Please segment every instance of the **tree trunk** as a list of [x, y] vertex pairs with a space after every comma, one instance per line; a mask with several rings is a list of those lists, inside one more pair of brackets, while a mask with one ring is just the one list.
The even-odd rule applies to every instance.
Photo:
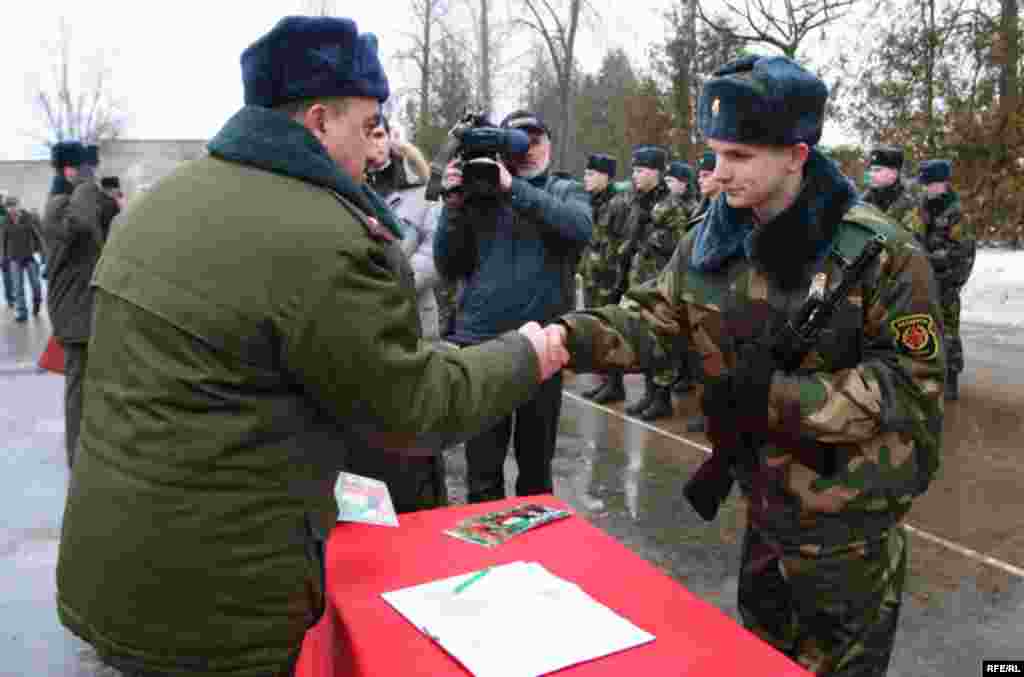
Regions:
[[1007, 124], [1010, 118], [1016, 111], [1019, 98], [1018, 67], [1020, 55], [1018, 22], [1019, 18], [1017, 0], [1001, 0], [1001, 21], [1000, 30], [1005, 45], [1004, 62], [1001, 66], [999, 79], [1000, 111], [1007, 129], [1012, 128], [1012, 124]]
[[419, 62], [421, 87], [420, 92], [420, 102], [417, 127], [417, 131], [421, 133], [429, 126], [430, 119], [429, 106], [429, 100], [431, 65], [430, 61], [431, 51], [431, 30], [433, 22], [433, 0], [423, 0], [424, 4], [423, 22], [423, 37]]
[[489, 115], [492, 111], [493, 101], [491, 74], [490, 34], [489, 25], [489, 0], [480, 0], [481, 10], [480, 28], [481, 50], [481, 96], [483, 108]]
[[928, 0], [926, 4], [922, 6], [922, 12], [928, 11], [927, 15], [923, 17], [927, 31], [927, 51], [925, 67], [925, 87], [926, 137], [926, 144], [930, 153], [935, 154], [936, 148], [934, 114], [934, 92], [935, 88], [934, 77], [937, 42], [935, 19], [935, 0]]

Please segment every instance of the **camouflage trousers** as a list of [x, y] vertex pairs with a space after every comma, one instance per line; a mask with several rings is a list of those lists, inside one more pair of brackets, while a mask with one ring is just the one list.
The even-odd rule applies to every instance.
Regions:
[[947, 371], [959, 373], [963, 371], [964, 366], [963, 347], [960, 335], [961, 288], [955, 287], [951, 289], [942, 291], [941, 300], [944, 324]]
[[902, 526], [888, 529], [881, 539], [869, 546], [861, 542], [815, 554], [781, 552], [765, 541], [759, 531], [748, 527], [744, 540], [738, 594], [739, 608], [745, 627], [814, 674], [841, 677], [880, 677], [885, 675], [893, 647], [907, 565], [907, 542]]
[[584, 304], [586, 308], [597, 308], [609, 305], [617, 304], [619, 301], [619, 294], [609, 286], [595, 284], [584, 278], [583, 291]]

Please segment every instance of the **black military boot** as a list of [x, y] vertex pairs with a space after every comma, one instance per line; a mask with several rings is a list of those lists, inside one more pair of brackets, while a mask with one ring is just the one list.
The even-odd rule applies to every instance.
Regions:
[[600, 404], [608, 404], [620, 402], [624, 400], [626, 395], [622, 373], [611, 373], [608, 377], [604, 389], [593, 398], [594, 402]]
[[606, 379], [600, 381], [596, 386], [583, 392], [582, 397], [589, 399], [593, 399], [600, 393], [605, 389], [608, 384], [608, 380]]
[[950, 371], [947, 374], [944, 396], [945, 400], [950, 401], [954, 401], [959, 399], [958, 376], [958, 372]]
[[656, 387], [650, 375], [645, 375], [645, 393], [643, 397], [635, 403], [630, 405], [625, 408], [625, 413], [631, 416], [637, 416], [643, 412], [651, 403], [654, 396], [654, 391]]
[[695, 388], [695, 384], [688, 368], [684, 367], [677, 372], [677, 377], [671, 388], [672, 392], [681, 395], [691, 391]]
[[704, 415], [698, 415], [692, 417], [687, 420], [686, 427], [687, 432], [706, 432], [706, 421]]
[[643, 421], [653, 421], [661, 418], [670, 417], [674, 414], [671, 398], [671, 387], [654, 386], [654, 392], [649, 406], [642, 411], [639, 416]]

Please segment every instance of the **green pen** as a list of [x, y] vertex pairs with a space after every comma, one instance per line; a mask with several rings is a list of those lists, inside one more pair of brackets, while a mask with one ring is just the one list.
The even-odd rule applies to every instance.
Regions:
[[472, 584], [490, 572], [490, 568], [488, 567], [476, 573], [455, 587], [453, 594], [457, 594], [462, 592]]

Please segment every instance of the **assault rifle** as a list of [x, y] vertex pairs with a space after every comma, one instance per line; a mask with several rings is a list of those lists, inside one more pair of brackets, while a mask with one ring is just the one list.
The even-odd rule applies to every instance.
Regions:
[[[731, 469], [735, 464], [756, 462], [758, 448], [767, 441], [779, 441], [801, 463], [825, 476], [835, 474], [835, 453], [821, 444], [793, 435], [778, 433], [767, 433], [763, 436], [740, 432], [728, 426], [728, 422], [708, 420], [707, 432], [714, 451], [684, 486], [684, 495], [701, 517], [707, 521], [714, 519], [721, 504], [730, 493], [734, 480]], [[784, 372], [795, 371], [818, 342], [822, 331], [829, 325], [836, 310], [853, 286], [858, 283], [883, 247], [884, 237], [878, 236], [868, 242], [858, 256], [843, 268], [842, 280], [834, 289], [821, 296], [812, 294], [801, 308], [768, 338], [770, 352], [778, 369]], [[717, 365], [724, 370], [724, 362]]]

